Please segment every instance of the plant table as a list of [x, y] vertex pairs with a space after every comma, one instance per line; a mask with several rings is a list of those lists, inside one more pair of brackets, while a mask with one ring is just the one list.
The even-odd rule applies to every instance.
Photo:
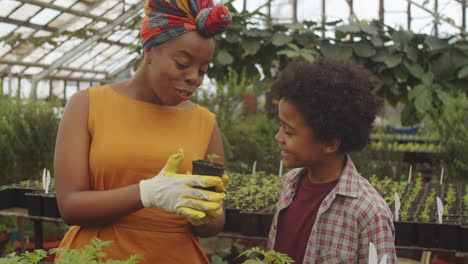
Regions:
[[24, 236], [24, 219], [30, 219], [34, 222], [35, 246], [36, 249], [43, 249], [43, 228], [42, 223], [43, 221], [54, 222], [58, 222], [60, 223], [64, 221], [60, 218], [45, 217], [35, 216], [29, 216], [27, 209], [21, 208], [9, 208], [11, 209], [0, 210], [0, 215], [4, 216], [8, 216], [17, 217], [18, 230], [20, 235], [21, 250], [23, 253], [25, 249]]

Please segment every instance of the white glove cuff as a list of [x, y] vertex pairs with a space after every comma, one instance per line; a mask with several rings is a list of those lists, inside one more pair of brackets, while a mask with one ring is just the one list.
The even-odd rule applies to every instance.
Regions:
[[152, 178], [147, 180], [144, 180], [140, 181], [139, 185], [140, 189], [140, 198], [144, 207], [147, 208], [148, 208], [155, 206], [151, 203], [153, 202], [152, 192], [155, 188], [155, 184]]

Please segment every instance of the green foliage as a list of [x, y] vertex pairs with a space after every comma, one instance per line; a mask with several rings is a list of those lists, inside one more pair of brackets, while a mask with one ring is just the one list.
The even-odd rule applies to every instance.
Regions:
[[275, 211], [279, 195], [279, 190], [281, 179], [278, 175], [272, 174], [267, 174], [263, 172], [258, 172], [254, 174], [247, 174], [231, 173], [231, 181], [229, 189], [227, 193], [226, 202], [232, 203], [234, 207], [243, 211], [252, 212], [261, 212], [270, 213]]
[[455, 188], [453, 184], [450, 184], [448, 188], [448, 190], [444, 200], [444, 211], [443, 213], [444, 215], [448, 215], [450, 210], [454, 205], [456, 200], [456, 192]]
[[[109, 247], [112, 243], [112, 241], [103, 241], [95, 237], [92, 241], [92, 245], [87, 245], [80, 249], [68, 249], [64, 248], [52, 249], [51, 252], [59, 254], [60, 258], [54, 263], [63, 264], [80, 264], [84, 263], [91, 264], [136, 264], [143, 259], [140, 255], [134, 255], [126, 260], [117, 260], [107, 259], [106, 261], [102, 260], [108, 255], [103, 250], [104, 247]], [[15, 253], [11, 253], [4, 258], [0, 258], [0, 264], [36, 264], [47, 256], [47, 252], [41, 249], [39, 249], [32, 252], [26, 252], [22, 255], [18, 255]]]
[[53, 169], [53, 156], [55, 145], [56, 134], [58, 129], [59, 120], [58, 111], [60, 111], [59, 102], [29, 101], [25, 101], [15, 98], [0, 95], [0, 178], [3, 183], [19, 182], [19, 181], [32, 178], [39, 179], [43, 168]]
[[257, 247], [253, 247], [253, 248], [247, 250], [240, 254], [240, 256], [249, 256], [254, 257], [254, 259], [250, 259], [243, 262], [243, 264], [266, 264], [270, 263], [275, 264], [291, 264], [296, 262], [287, 255], [283, 253], [277, 252], [273, 250], [267, 252]]
[[468, 115], [468, 96], [465, 94], [460, 92], [455, 96], [446, 98], [447, 102], [442, 109], [440, 113], [433, 113], [434, 121], [441, 136], [441, 142], [446, 153], [441, 161], [442, 162], [441, 166], [445, 167], [448, 172], [447, 177], [458, 180], [466, 181], [466, 175], [468, 175]]
[[[239, 12], [230, 5], [233, 21], [228, 31], [217, 41], [217, 51], [215, 62], [209, 72], [209, 76], [221, 81], [231, 71], [241, 72], [247, 64], [248, 76], [263, 76], [268, 83], [289, 61], [299, 58], [311, 61], [320, 55], [355, 59], [380, 78], [382, 82], [377, 91], [378, 95], [386, 99], [392, 105], [402, 102], [406, 105], [402, 117], [404, 125], [414, 124], [422, 120], [433, 107], [437, 109], [443, 105], [447, 95], [456, 91], [465, 91], [464, 84], [468, 78], [468, 42], [462, 38], [445, 39], [396, 29], [382, 24], [378, 21], [353, 23], [346, 25], [340, 24], [339, 21], [326, 24], [328, 29], [335, 27], [335, 36], [331, 38], [320, 38], [324, 29], [313, 20], [295, 24], [272, 24], [270, 18], [258, 12]], [[263, 21], [266, 26], [260, 28], [258, 21]], [[350, 41], [350, 34], [355, 38]]]
[[211, 153], [213, 154], [208, 154], [207, 157], [210, 162], [214, 162], [214, 160], [220, 158], [219, 155], [215, 154], [217, 153]]

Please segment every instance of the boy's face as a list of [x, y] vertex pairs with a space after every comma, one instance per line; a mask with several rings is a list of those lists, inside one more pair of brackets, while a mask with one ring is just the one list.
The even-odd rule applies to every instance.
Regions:
[[281, 154], [283, 161], [284, 168], [311, 167], [322, 159], [324, 155], [325, 145], [317, 140], [315, 138], [313, 130], [306, 122], [301, 112], [292, 104], [288, 100], [283, 98], [279, 103], [279, 112], [280, 128], [275, 137], [278, 142], [281, 149]]

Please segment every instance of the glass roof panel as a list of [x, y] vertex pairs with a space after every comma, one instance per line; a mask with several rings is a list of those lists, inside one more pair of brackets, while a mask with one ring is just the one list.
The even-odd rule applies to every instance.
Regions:
[[41, 61], [37, 61], [41, 58], [51, 50], [50, 48], [46, 48], [44, 44], [42, 47], [37, 48], [27, 56], [24, 60], [29, 62], [33, 62], [44, 63]]
[[62, 26], [70, 21], [76, 17], [76, 16], [71, 14], [65, 13], [63, 13], [60, 15], [51, 22], [50, 22], [49, 26], [53, 27], [57, 27], [58, 28]]
[[102, 3], [102, 4], [92, 10], [91, 9], [91, 14], [96, 15], [101, 15], [117, 4], [118, 4], [118, 1], [116, 0], [109, 0]]
[[76, 3], [73, 7], [74, 10], [83, 11], [87, 11], [92, 6], [89, 4], [84, 2], [84, 1], [80, 1]]
[[92, 22], [93, 20], [89, 18], [80, 18], [80, 19], [72, 23], [68, 28], [68, 30], [73, 31], [75, 31], [83, 28], [88, 24]]
[[120, 3], [103, 16], [106, 18], [111, 19], [115, 19], [119, 16], [122, 15], [123, 4], [121, 3]]
[[53, 3], [55, 5], [56, 5], [68, 8], [74, 4], [74, 3], [78, 1], [76, 0], [58, 0]]
[[40, 73], [43, 69], [44, 68], [38, 67], [27, 67], [29, 68], [25, 70], [24, 74], [36, 74]]
[[35, 30], [29, 27], [20, 27], [14, 31], [16, 32], [14, 33], [20, 33], [22, 37], [23, 38], [27, 38], [31, 36], [35, 31]]
[[79, 68], [83, 64], [90, 60], [97, 55], [103, 50], [107, 48], [109, 44], [104, 43], [100, 43], [80, 54], [78, 58], [75, 59], [69, 63], [69, 66]]
[[14, 30], [18, 27], [15, 25], [5, 23], [1, 23], [0, 21], [0, 37], [3, 37], [9, 34]]
[[5, 17], [13, 10], [20, 5], [21, 5], [21, 3], [17, 1], [6, 0], [2, 0], [1, 3], [2, 7], [0, 10], [0, 17]]
[[5, 54], [11, 50], [10, 46], [6, 45], [0, 45], [0, 57], [4, 56]]
[[33, 36], [36, 37], [41, 37], [48, 36], [52, 35], [52, 33], [48, 31], [38, 30], [39, 31], [35, 32]]
[[30, 21], [32, 23], [40, 25], [46, 25], [61, 13], [59, 11], [52, 9], [46, 8], [42, 10], [34, 16], [32, 18]]
[[42, 8], [36, 5], [26, 4], [24, 4], [10, 15], [9, 18], [15, 19], [23, 21], [27, 21], [28, 20], [38, 12], [38, 11]]

